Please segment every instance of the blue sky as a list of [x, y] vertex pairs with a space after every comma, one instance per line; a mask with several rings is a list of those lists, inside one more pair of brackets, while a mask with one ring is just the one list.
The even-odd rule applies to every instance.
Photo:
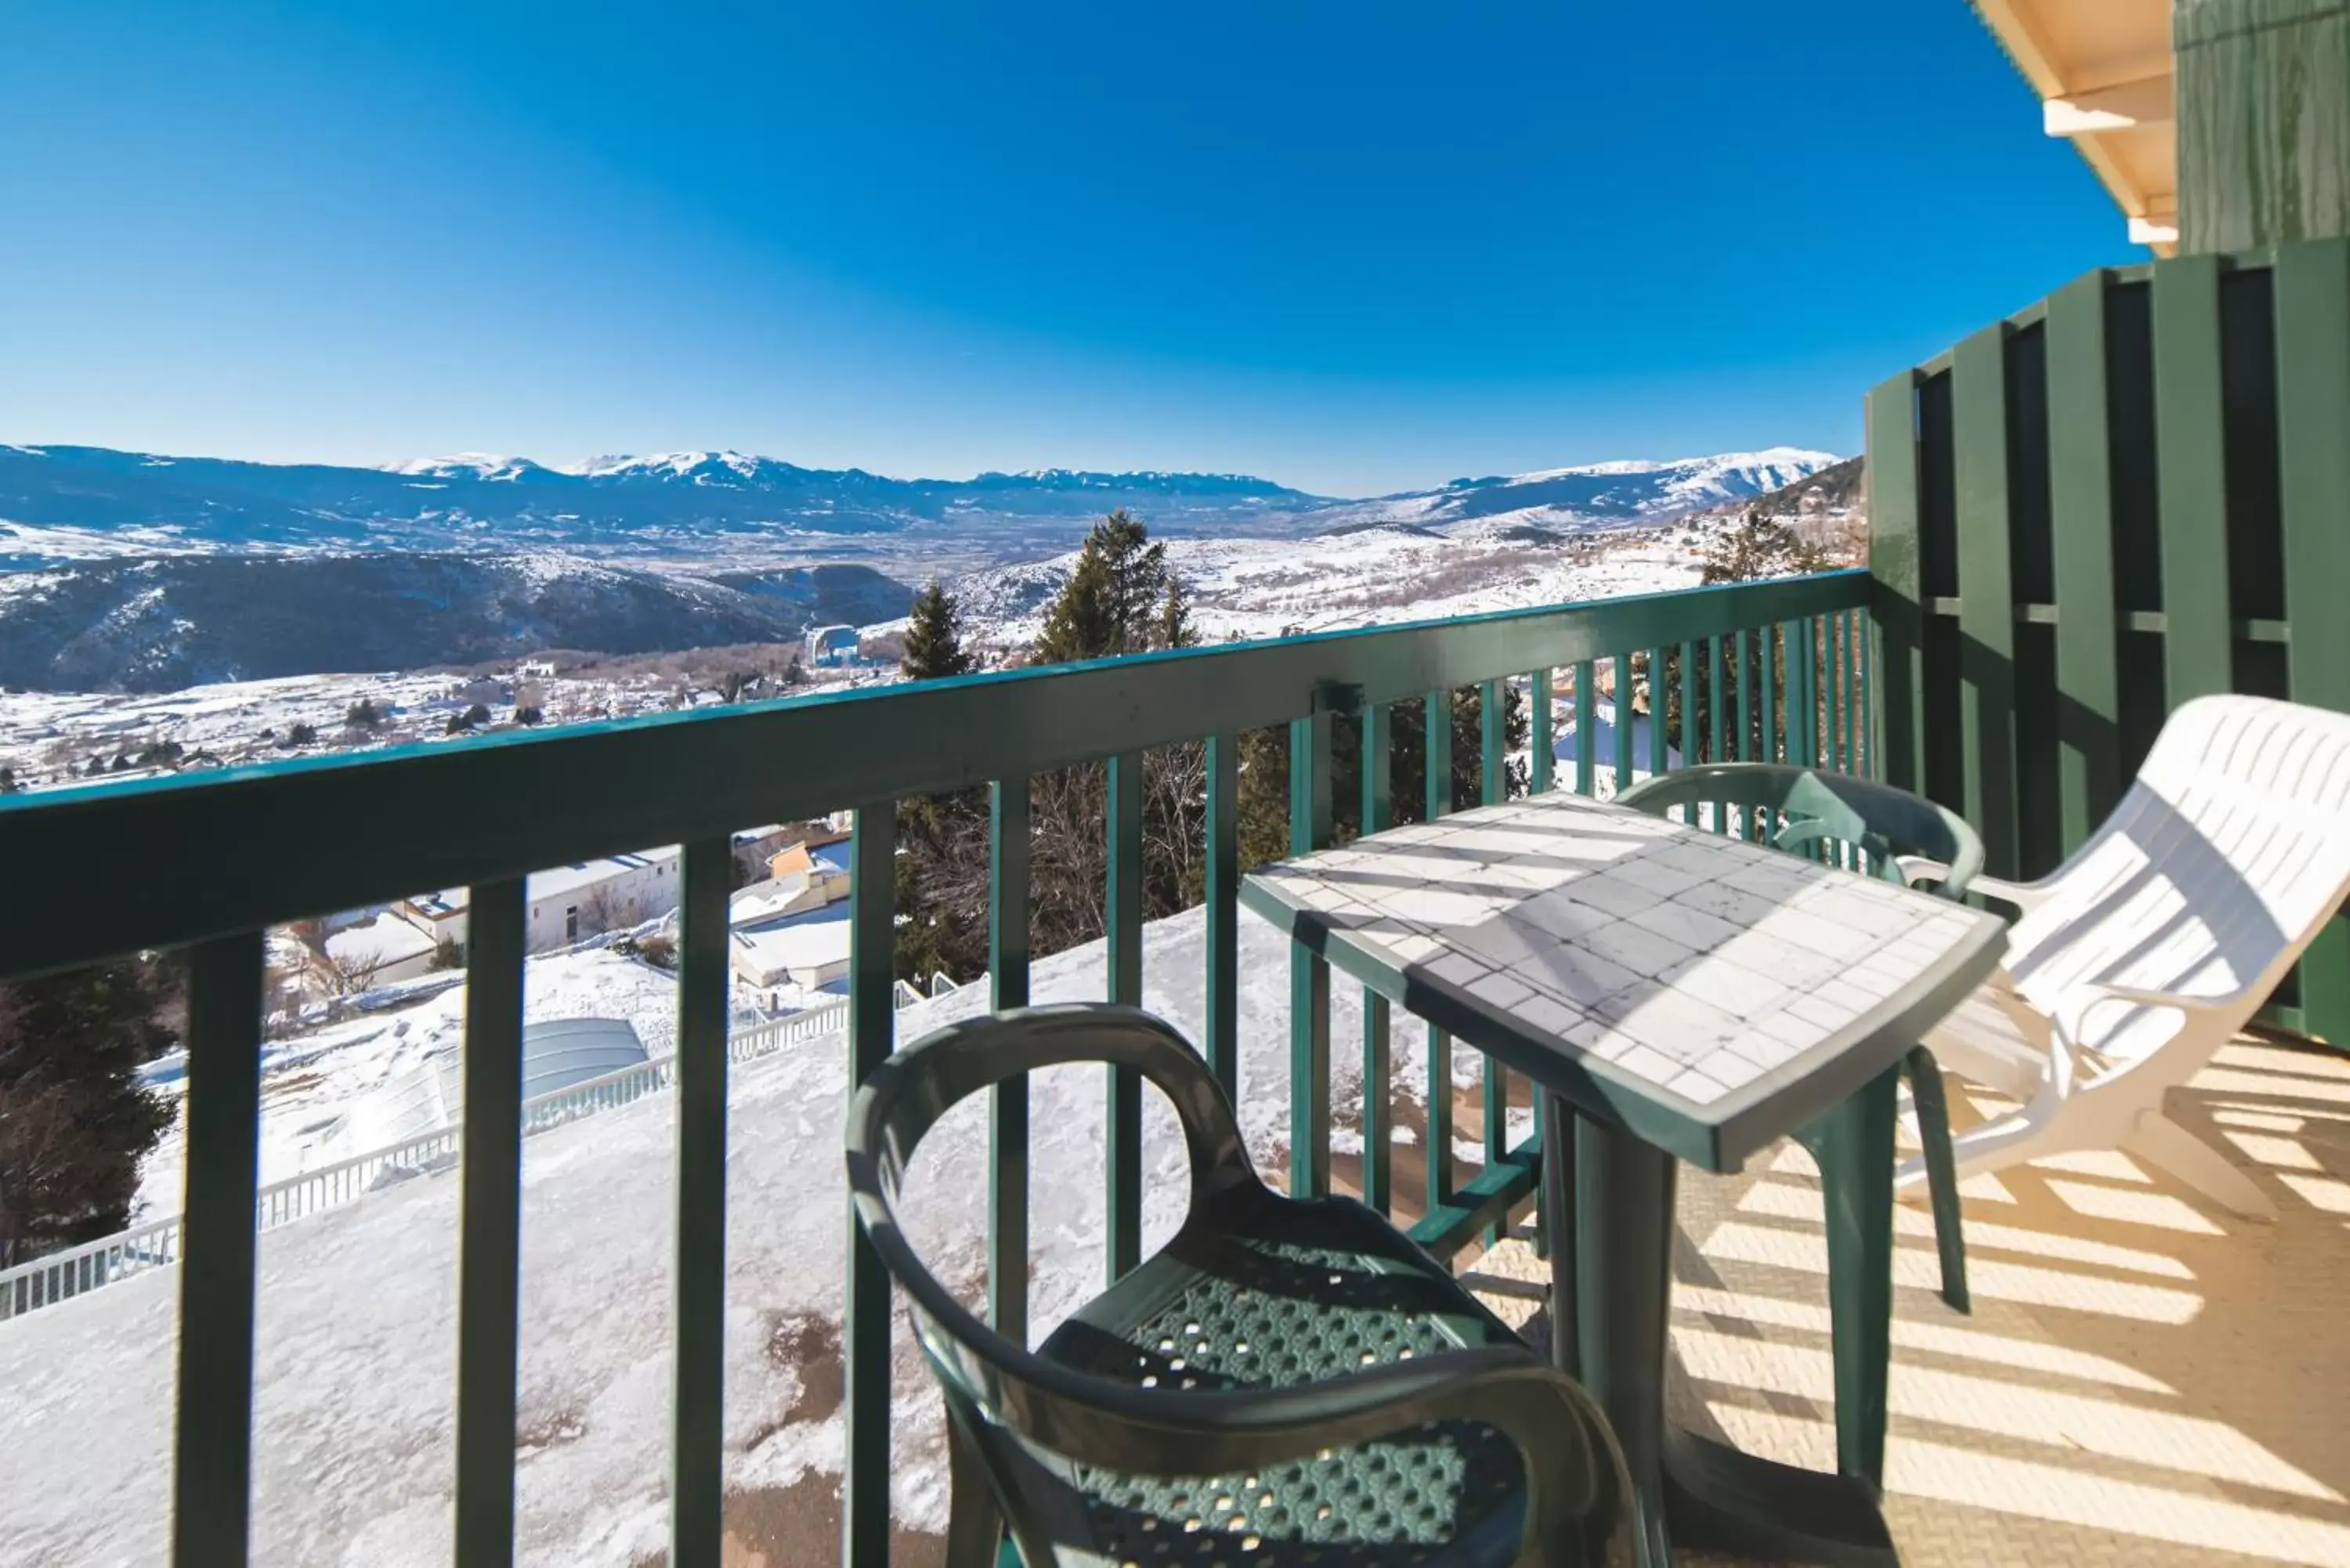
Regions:
[[0, 47], [0, 437], [283, 460], [373, 462], [471, 448], [565, 460], [607, 452], [731, 446], [812, 464], [930, 476], [1045, 465], [1243, 470], [1330, 493], [1367, 493], [1610, 456], [1667, 456], [1787, 443], [1856, 451], [1865, 388], [2095, 265], [2138, 259], [2119, 215], [2071, 151], [2041, 136], [2033, 99], [1963, 1], [1358, 4], [654, 5], [112, 4], [106, 0], [20, 0]]

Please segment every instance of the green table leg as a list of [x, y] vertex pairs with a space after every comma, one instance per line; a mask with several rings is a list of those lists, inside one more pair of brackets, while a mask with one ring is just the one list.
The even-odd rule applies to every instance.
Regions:
[[[1676, 1165], [1672, 1158], [1627, 1134], [1586, 1120], [1575, 1127], [1572, 1245], [1563, 1233], [1551, 1247], [1554, 1293], [1572, 1302], [1583, 1381], [1607, 1415], [1622, 1449], [1636, 1493], [1642, 1568], [1668, 1568], [1672, 1560], [1664, 1488], [1664, 1392]], [[1554, 1113], [1559, 1124], [1572, 1123], [1572, 1116]]]
[[1898, 1067], [1886, 1073], [1819, 1119], [1819, 1160], [1825, 1209], [1835, 1363], [1839, 1469], [1876, 1489], [1881, 1486], [1887, 1420], [1887, 1384], [1889, 1352], [1895, 1128]]
[[1679, 1540], [1766, 1560], [1878, 1568], [1898, 1561], [1877, 1503], [1883, 1462], [1891, 1295], [1892, 1182], [1898, 1064], [1804, 1129], [1800, 1136], [1820, 1164], [1827, 1220], [1839, 1473], [1828, 1474], [1784, 1466], [1678, 1431], [1667, 1438], [1665, 1462], [1673, 1530]]

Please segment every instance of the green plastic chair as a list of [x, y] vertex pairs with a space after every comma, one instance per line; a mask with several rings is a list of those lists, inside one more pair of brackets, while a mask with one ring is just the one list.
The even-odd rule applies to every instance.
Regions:
[[[1783, 850], [1810, 855], [1840, 845], [1857, 852], [1857, 867], [1896, 882], [1911, 883], [1910, 869], [1930, 865], [1939, 894], [1959, 899], [1983, 864], [1983, 845], [1964, 820], [1942, 807], [1894, 786], [1835, 772], [1771, 763], [1725, 763], [1693, 766], [1659, 774], [1618, 794], [1619, 803], [1660, 817], [1685, 806], [1693, 824], [1711, 806], [1715, 822], [1731, 824]], [[1927, 1171], [1939, 1252], [1942, 1298], [1960, 1313], [1970, 1313], [1956, 1173], [1942, 1078], [1933, 1054], [1920, 1044], [1905, 1059]], [[1794, 1136], [1818, 1161], [1829, 1158], [1817, 1124], [1798, 1129]]]
[[[850, 1109], [847, 1169], [857, 1219], [908, 1302], [913, 1330], [944, 1396], [951, 1453], [949, 1568], [993, 1566], [1006, 1533], [1026, 1568], [1369, 1567], [1376, 1563], [1544, 1568], [1633, 1562], [1629, 1477], [1606, 1417], [1580, 1385], [1547, 1364], [1455, 1282], [1449, 1272], [1367, 1208], [1343, 1198], [1294, 1200], [1267, 1189], [1245, 1158], [1231, 1106], [1203, 1061], [1168, 1026], [1134, 1009], [1089, 1003], [1011, 1011], [940, 1030], [890, 1058], [866, 1079]], [[1132, 1067], [1173, 1101], [1191, 1156], [1191, 1212], [1166, 1248], [1071, 1317], [1033, 1352], [992, 1330], [935, 1280], [903, 1237], [894, 1209], [903, 1173], [923, 1137], [951, 1106], [1000, 1080], [1076, 1061]]]

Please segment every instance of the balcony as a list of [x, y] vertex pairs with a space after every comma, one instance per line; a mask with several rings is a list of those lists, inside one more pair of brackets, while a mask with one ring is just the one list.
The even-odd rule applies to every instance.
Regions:
[[[101, 1257], [53, 1293], [88, 1293], [0, 1322], [0, 1503], [34, 1561], [439, 1561], [453, 1533], [457, 1563], [934, 1563], [944, 1513], [939, 1410], [871, 1254], [847, 1243], [838, 1150], [847, 1094], [893, 1044], [992, 1004], [1107, 996], [1170, 1018], [1234, 1090], [1253, 1158], [1275, 1177], [1369, 1195], [1533, 1335], [1545, 1333], [1524, 1226], [1540, 1163], [1523, 1085], [1309, 965], [1328, 1008], [1291, 1009], [1286, 944], [1237, 908], [1240, 735], [1285, 726], [1293, 778], [1326, 779], [1334, 730], [1391, 733], [1394, 703], [1474, 688], [1487, 791], [1504, 778], [1503, 683], [1532, 695], [1531, 788], [1594, 791], [1678, 759], [1773, 757], [1918, 781], [1992, 823], [2011, 872], [2062, 846], [2079, 815], [2067, 792], [2050, 823], [2031, 719], [2003, 752], [1985, 695], [2073, 680], [2031, 642], [2053, 614], [1986, 612], [1978, 545], [1940, 581], [1941, 524], [1922, 526], [1929, 578], [1904, 577], [1903, 505], [1880, 479], [1877, 569], [1006, 674], [0, 803], [6, 971], [27, 974], [140, 949], [184, 950], [190, 976], [185, 1215], [162, 1269]], [[2350, 1485], [2332, 1397], [2350, 1371], [2328, 1315], [2350, 1271], [2350, 1067], [2323, 1050], [2245, 1040], [2189, 1090], [2190, 1108], [2258, 1167], [2287, 1211], [2272, 1231], [2218, 1217], [2121, 1156], [2054, 1162], [1969, 1187], [1976, 1315], [1939, 1304], [1925, 1214], [1899, 1211], [1888, 1515], [1908, 1562], [2091, 1561], [2126, 1537], [2133, 1561], [2350, 1562]], [[263, 929], [435, 888], [470, 888], [465, 1115], [449, 1169], [280, 1227], [255, 1214]], [[1180, 1140], [1138, 1084], [1068, 1068], [954, 1122], [915, 1170], [933, 1266], [1032, 1335], [1168, 1236], [1183, 1207]], [[1792, 1462], [1835, 1468], [1819, 1194], [1804, 1155], [1787, 1146], [1742, 1174], [1683, 1186], [1673, 1331], [1681, 1419]], [[685, 846], [673, 1056], [604, 1113], [543, 1131], [519, 1098], [524, 877], [536, 868], [671, 842]], [[732, 832], [853, 809], [851, 991], [834, 1032], [729, 1044], [726, 916]], [[911, 1003], [893, 976], [895, 801], [984, 785], [993, 792], [989, 983]], [[1906, 441], [1925, 514], [1955, 472], [1948, 537], [1976, 539], [1982, 481], [1979, 396], [2009, 379], [2037, 317], [1907, 379], [1908, 413], [1879, 393], [1880, 477]], [[1093, 762], [1107, 764], [1105, 939], [1032, 963], [1027, 780]], [[1204, 741], [1205, 903], [1146, 924], [1139, 780], [1157, 749]], [[1611, 753], [1554, 767], [1555, 726], [1649, 676], [1665, 722], [1612, 725]], [[2060, 742], [2123, 766], [2128, 742], [2060, 721]], [[2014, 628], [2003, 667], [1950, 639]], [[1327, 831], [1310, 787], [1294, 796], [1293, 832]], [[2077, 312], [2048, 307], [2051, 377]], [[1422, 786], [1374, 766], [1365, 787], [1392, 798]], [[1935, 444], [1945, 416], [1962, 436], [1955, 467]]]

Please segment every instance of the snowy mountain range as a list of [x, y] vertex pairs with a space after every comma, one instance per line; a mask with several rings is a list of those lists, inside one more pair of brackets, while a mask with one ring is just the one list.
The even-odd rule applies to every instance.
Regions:
[[1002, 533], [1024, 545], [1036, 534], [1074, 539], [1074, 526], [1122, 504], [1167, 535], [1310, 535], [1355, 523], [1389, 521], [1438, 526], [1498, 519], [1565, 529], [1660, 520], [1771, 491], [1835, 462], [1833, 454], [1788, 449], [1661, 462], [1613, 462], [1518, 474], [1460, 479], [1438, 489], [1357, 501], [1317, 496], [1251, 475], [1149, 471], [1113, 473], [1059, 469], [982, 473], [967, 480], [894, 479], [856, 469], [822, 470], [733, 452], [688, 452], [550, 465], [522, 457], [481, 453], [410, 460], [376, 468], [165, 456], [84, 446], [0, 445], [0, 571], [96, 556], [264, 552], [307, 548], [466, 549], [530, 547], [682, 556], [733, 554], [759, 543], [945, 532], [970, 540]]
[[603, 458], [559, 468], [519, 457], [473, 452], [368, 468], [172, 457], [88, 447], [0, 445], [0, 686], [39, 691], [164, 691], [203, 682], [483, 661], [549, 648], [619, 655], [796, 639], [810, 624], [884, 624], [904, 615], [914, 585], [935, 576], [957, 581], [989, 635], [1014, 640], [1058, 581], [1089, 522], [1123, 505], [1170, 542], [1224, 630], [1245, 634], [1477, 608], [1621, 587], [1587, 575], [1580, 544], [1637, 525], [1672, 522], [1779, 489], [1834, 463], [1832, 454], [1787, 449], [1665, 462], [1618, 462], [1456, 481], [1437, 489], [1354, 502], [1314, 495], [1246, 474], [1055, 470], [910, 481], [720, 451]]

